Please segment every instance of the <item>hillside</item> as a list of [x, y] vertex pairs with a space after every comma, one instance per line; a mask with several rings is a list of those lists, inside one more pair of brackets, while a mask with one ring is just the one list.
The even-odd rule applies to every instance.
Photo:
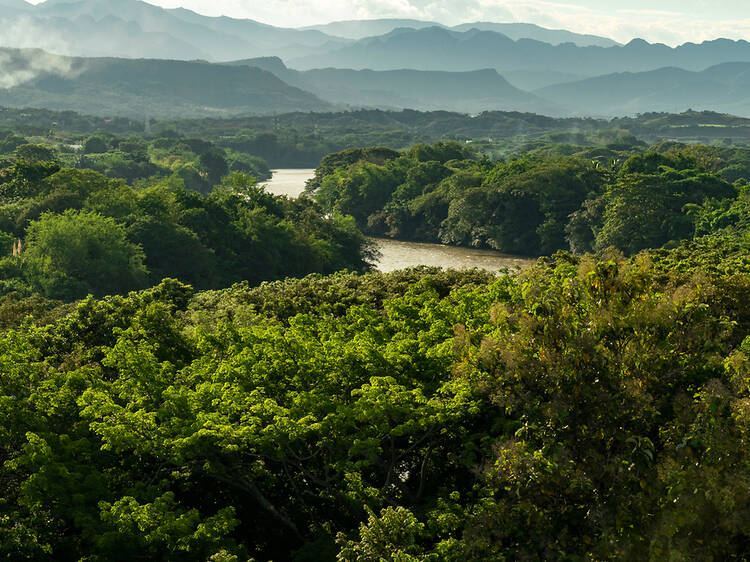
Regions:
[[303, 29], [317, 30], [330, 35], [357, 40], [373, 36], [385, 35], [399, 28], [421, 29], [436, 26], [457, 31], [467, 31], [473, 29], [477, 29], [502, 33], [515, 40], [523, 38], [547, 42], [553, 44], [558, 44], [570, 42], [580, 46], [596, 45], [606, 47], [617, 45], [617, 43], [609, 38], [575, 33], [565, 30], [548, 29], [534, 24], [480, 22], [466, 23], [454, 26], [447, 26], [434, 22], [411, 19], [373, 19], [371, 20], [355, 20], [339, 21], [321, 25], [310, 26]]
[[33, 107], [76, 111], [93, 114], [138, 117], [149, 115], [155, 117], [226, 116], [242, 113], [273, 113], [297, 110], [307, 111], [324, 109], [331, 106], [313, 95], [288, 85], [269, 72], [257, 68], [235, 67], [199, 62], [171, 61], [147, 59], [136, 60], [109, 58], [91, 59], [54, 56], [42, 51], [2, 49], [4, 73], [3, 78], [5, 89], [0, 90], [0, 104], [12, 107]]
[[289, 66], [300, 70], [329, 67], [382, 70], [409, 68], [424, 70], [440, 70], [461, 71], [492, 68], [499, 70], [552, 71], [573, 74], [583, 74], [589, 77], [616, 72], [640, 72], [671, 66], [696, 71], [725, 62], [750, 62], [750, 42], [719, 39], [698, 44], [688, 43], [674, 48], [641, 40], [634, 40], [624, 46], [601, 47], [597, 46], [581, 47], [568, 43], [558, 45], [527, 39], [514, 40], [503, 34], [492, 31], [472, 30], [461, 32], [435, 27], [417, 30], [400, 28], [383, 36], [363, 39], [352, 45], [332, 51], [325, 55], [313, 54], [288, 61]]
[[584, 74], [577, 74], [560, 72], [553, 70], [504, 70], [500, 74], [516, 87], [523, 90], [530, 91], [538, 90], [546, 87], [561, 84], [582, 80], [588, 77]]
[[670, 67], [642, 73], [619, 73], [537, 89], [537, 94], [556, 101], [577, 113], [596, 114], [605, 116], [624, 115], [654, 111], [678, 113], [691, 108], [729, 112], [750, 117], [750, 63], [728, 63], [711, 67], [701, 72], [694, 72]]
[[344, 104], [357, 107], [404, 108], [423, 110], [442, 110], [473, 113], [491, 110], [523, 111], [545, 113], [558, 113], [562, 110], [554, 104], [514, 87], [494, 70], [488, 69], [466, 72], [451, 72], [404, 70], [383, 71], [336, 69], [332, 68], [297, 71], [286, 67], [279, 58], [267, 57], [236, 62], [231, 64], [258, 67], [273, 73], [281, 80], [310, 92], [327, 101], [336, 104]]
[[581, 47], [591, 46], [610, 47], [618, 45], [616, 41], [608, 38], [594, 35], [576, 33], [566, 30], [545, 28], [538, 25], [525, 23], [472, 22], [458, 25], [450, 28], [455, 31], [463, 32], [475, 29], [483, 31], [491, 31], [501, 33], [514, 40], [525, 39], [531, 39], [555, 45], [566, 43], [572, 43]]
[[442, 25], [436, 22], [411, 19], [382, 18], [384, 19], [350, 20], [338, 21], [324, 24], [309, 26], [302, 29], [315, 30], [331, 35], [354, 40], [362, 39], [367, 37], [384, 35], [398, 28], [407, 28], [418, 29]]
[[187, 60], [199, 58], [216, 61], [271, 54], [288, 57], [313, 53], [322, 46], [326, 50], [339, 46], [347, 41], [328, 36], [320, 32], [278, 28], [250, 20], [203, 16], [185, 9], [167, 10], [139, 0], [49, 0], [35, 6], [14, 0], [7, 0], [1, 5], [0, 22], [4, 29], [3, 46], [41, 48], [60, 54], [76, 56], [114, 56], [136, 58], [169, 58]]

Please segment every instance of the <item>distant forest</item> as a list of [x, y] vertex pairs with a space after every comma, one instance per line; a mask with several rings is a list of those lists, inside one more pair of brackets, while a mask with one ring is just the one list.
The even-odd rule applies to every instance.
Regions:
[[193, 138], [211, 142], [224, 149], [261, 158], [272, 168], [296, 167], [315, 168], [325, 155], [351, 148], [375, 146], [403, 149], [420, 143], [429, 144], [441, 141], [453, 141], [470, 144], [473, 149], [492, 158], [518, 154], [549, 144], [569, 144], [573, 146], [630, 146], [634, 138], [651, 145], [665, 140], [692, 144], [741, 146], [750, 142], [750, 119], [714, 112], [652, 113], [630, 118], [603, 119], [581, 118], [554, 118], [528, 113], [504, 112], [485, 112], [475, 115], [437, 111], [433, 112], [364, 110], [330, 113], [297, 112], [270, 116], [235, 117], [231, 119], [145, 120], [91, 116], [69, 111], [0, 108], [0, 135], [16, 134], [47, 138], [52, 134], [59, 150], [74, 153], [67, 145], [78, 146], [92, 135], [135, 136], [146, 140], [160, 138]]

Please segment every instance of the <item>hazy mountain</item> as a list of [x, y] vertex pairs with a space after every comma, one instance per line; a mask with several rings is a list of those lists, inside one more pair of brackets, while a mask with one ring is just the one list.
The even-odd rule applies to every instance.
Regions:
[[750, 116], [750, 63], [728, 63], [715, 66], [699, 73], [671, 67], [638, 73], [619, 73], [543, 88], [536, 92], [580, 114], [609, 116], [658, 111], [677, 113], [689, 109], [708, 109]]
[[104, 58], [87, 59], [58, 56], [36, 50], [0, 49], [0, 105], [15, 107], [31, 107], [72, 110], [93, 114], [138, 117], [149, 115], [155, 117], [226, 116], [244, 113], [271, 113], [292, 111], [328, 110], [331, 106], [309, 93], [288, 85], [271, 73], [258, 68], [238, 67], [198, 62]]
[[466, 23], [449, 28], [456, 31], [469, 31], [473, 29], [498, 32], [514, 40], [523, 39], [532, 39], [556, 45], [567, 43], [572, 43], [579, 46], [592, 46], [609, 47], [619, 45], [616, 41], [605, 37], [576, 33], [565, 30], [548, 29], [534, 24], [520, 23], [506, 23], [477, 22], [473, 23]]
[[508, 80], [512, 85], [522, 90], [531, 91], [554, 85], [582, 80], [588, 78], [588, 76], [580, 74], [565, 73], [552, 70], [507, 70], [501, 72], [502, 76]]
[[374, 19], [372, 20], [353, 20], [333, 22], [328, 24], [310, 26], [303, 29], [309, 29], [321, 31], [327, 34], [352, 39], [362, 39], [368, 37], [384, 35], [400, 28], [420, 29], [432, 27], [440, 27], [457, 31], [467, 31], [473, 29], [499, 32], [515, 40], [523, 38], [533, 39], [550, 43], [555, 45], [568, 42], [583, 46], [595, 45], [607, 47], [619, 44], [608, 38], [591, 35], [579, 34], [564, 30], [552, 30], [534, 24], [516, 23], [500, 23], [484, 22], [466, 23], [454, 26], [447, 26], [434, 22], [409, 19]]
[[744, 63], [726, 63], [714, 66], [707, 69], [700, 74], [706, 77], [723, 83], [733, 91], [750, 88], [750, 64]]
[[[193, 59], [196, 53], [211, 58], [222, 58], [238, 52], [252, 53], [257, 51], [258, 47], [248, 40], [220, 33], [203, 25], [188, 22], [176, 17], [162, 8], [137, 0], [82, 0], [70, 2], [55, 0], [47, 0], [33, 11], [38, 20], [46, 18], [65, 19], [73, 22], [82, 21], [90, 22], [90, 27], [97, 27], [108, 32], [111, 26], [119, 21], [124, 21], [143, 32], [164, 34], [177, 40], [180, 44], [189, 46], [183, 56], [173, 56], [168, 58]], [[114, 41], [105, 41], [106, 54], [118, 54], [111, 44], [125, 46], [118, 38]], [[87, 47], [86, 51], [76, 54], [104, 54]], [[160, 53], [153, 53], [152, 57], [166, 58]], [[78, 35], [74, 37], [76, 43], [84, 36]]]
[[[167, 11], [172, 15], [185, 22], [195, 25], [202, 26], [230, 37], [238, 37], [245, 41], [251, 41], [255, 48], [256, 53], [264, 56], [273, 55], [283, 57], [297, 56], [301, 53], [311, 53], [324, 52], [351, 43], [351, 41], [331, 36], [316, 30], [302, 30], [276, 27], [246, 19], [237, 19], [226, 17], [211, 17], [203, 16], [182, 8]], [[231, 55], [227, 53], [213, 58], [217, 60], [229, 60], [238, 56], [237, 52]]]
[[[477, 23], [448, 27], [415, 20], [374, 20], [339, 22], [302, 30], [279, 28], [251, 20], [203, 16], [182, 8], [167, 10], [139, 0], [49, 0], [35, 6], [20, 0], [0, 0], [0, 38], [5, 45], [42, 48], [58, 54], [115, 57], [91, 59], [58, 57], [36, 51], [0, 51], [0, 103], [135, 116], [230, 115], [245, 112], [307, 111], [335, 106], [443, 110], [475, 113], [487, 110], [526, 111], [553, 115], [578, 114], [611, 115], [707, 108], [747, 115], [750, 107], [744, 92], [750, 92], [750, 42], [723, 39], [674, 47], [637, 40], [621, 46], [608, 39], [525, 24]], [[233, 65], [213, 65], [202, 61], [240, 60]], [[348, 38], [369, 35], [357, 41]]]
[[[247, 19], [204, 16], [183, 8], [165, 9], [140, 0], [48, 0], [34, 6], [21, 0], [0, 0], [1, 46], [41, 48], [62, 54], [82, 56], [110, 56], [164, 58], [191, 60], [198, 58], [219, 61], [274, 55], [289, 60], [305, 57], [323, 60], [330, 56], [335, 59], [354, 42], [351, 37], [377, 37], [376, 41], [411, 28], [436, 28], [437, 24], [415, 20], [373, 20], [338, 22], [306, 29], [279, 28]], [[544, 28], [528, 24], [499, 24], [482, 22], [457, 26], [460, 38], [467, 27], [501, 31], [512, 38], [526, 37], [556, 43], [568, 41], [580, 44], [615, 44], [611, 40]], [[427, 63], [423, 70], [473, 70], [494, 65], [481, 64], [470, 66], [462, 65], [446, 68]], [[306, 67], [343, 66], [316, 62]], [[358, 67], [370, 67], [365, 53]], [[385, 69], [393, 69], [393, 65], [385, 64]]]
[[331, 103], [360, 107], [401, 108], [424, 110], [442, 110], [472, 113], [490, 110], [523, 111], [545, 113], [559, 113], [562, 109], [538, 97], [516, 88], [494, 70], [488, 69], [465, 72], [400, 70], [386, 71], [336, 69], [331, 68], [298, 71], [287, 68], [278, 57], [265, 57], [231, 63], [235, 65], [247, 65], [262, 68], [274, 74], [283, 81], [310, 92]]
[[[0, 20], [2, 45], [13, 47], [35, 47], [69, 55], [167, 58], [189, 60], [199, 58], [216, 61], [272, 54], [288, 57], [314, 54], [340, 47], [350, 41], [328, 36], [320, 32], [278, 28], [253, 21], [220, 17], [206, 17], [184, 9], [167, 10], [139, 0], [49, 0], [35, 6], [16, 0], [0, 0]], [[4, 8], [2, 3], [20, 6]]]
[[301, 70], [328, 67], [382, 70], [405, 68], [459, 71], [496, 67], [500, 72], [509, 70], [550, 71], [590, 76], [626, 71], [637, 72], [672, 66], [693, 70], [701, 70], [719, 63], [737, 61], [750, 62], [750, 42], [721, 39], [697, 44], [690, 43], [674, 48], [659, 44], [650, 44], [642, 40], [635, 40], [623, 46], [603, 47], [593, 46], [581, 47], [568, 43], [555, 46], [548, 43], [527, 39], [514, 40], [498, 32], [474, 30], [459, 32], [437, 27], [421, 29], [399, 29], [380, 37], [366, 38], [344, 48], [336, 49], [325, 55], [311, 55], [289, 61], [288, 65]]
[[331, 35], [356, 40], [362, 39], [368, 37], [384, 35], [396, 29], [401, 28], [420, 29], [428, 27], [445, 27], [438, 23], [434, 22], [411, 19], [370, 19], [366, 20], [351, 20], [339, 21], [326, 24], [316, 25], [300, 28], [306, 30], [316, 30]]
[[38, 48], [64, 55], [84, 55], [94, 53], [98, 56], [116, 56], [132, 58], [195, 59], [209, 58], [209, 54], [190, 43], [164, 32], [146, 32], [137, 23], [110, 16], [97, 20], [87, 14], [70, 19], [62, 17], [40, 17], [34, 14], [28, 14], [18, 17], [7, 14], [3, 9], [0, 17], [1, 35], [4, 46], [24, 48]]
[[303, 88], [307, 85], [307, 81], [305, 77], [315, 71], [299, 71], [291, 69], [286, 66], [281, 58], [273, 56], [269, 57], [260, 57], [229, 62], [225, 63], [230, 66], [248, 66], [262, 69], [272, 73], [277, 77], [288, 84], [301, 88]]

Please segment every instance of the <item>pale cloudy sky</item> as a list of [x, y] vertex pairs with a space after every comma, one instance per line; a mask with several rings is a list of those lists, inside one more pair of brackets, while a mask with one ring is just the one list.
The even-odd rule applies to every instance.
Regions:
[[673, 44], [689, 41], [699, 41], [721, 37], [750, 39], [750, 0], [601, 0], [209, 0], [146, 0], [152, 3], [167, 7], [182, 6], [207, 15], [225, 15], [249, 18], [275, 25], [294, 27], [347, 19], [396, 17], [427, 19], [450, 25], [475, 21], [517, 21], [535, 23], [546, 27], [565, 28], [574, 31], [608, 36], [622, 42], [638, 37]]

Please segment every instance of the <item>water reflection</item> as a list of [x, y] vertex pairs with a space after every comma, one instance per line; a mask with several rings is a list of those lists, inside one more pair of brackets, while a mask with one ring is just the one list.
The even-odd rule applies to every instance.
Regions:
[[285, 195], [291, 198], [295, 198], [302, 194], [307, 180], [313, 177], [314, 173], [314, 169], [280, 169], [272, 171], [273, 175], [271, 180], [265, 182], [267, 192], [277, 195]]
[[436, 266], [445, 268], [462, 269], [480, 268], [490, 271], [497, 271], [505, 268], [526, 267], [532, 264], [534, 260], [507, 255], [492, 251], [434, 244], [411, 242], [405, 242], [388, 239], [372, 238], [381, 254], [377, 267], [379, 271], [388, 272], [418, 265]]
[[[509, 267], [525, 267], [531, 265], [535, 260], [502, 254], [498, 252], [435, 244], [399, 241], [381, 238], [371, 238], [381, 255], [376, 265], [379, 271], [386, 272], [423, 265], [459, 269], [479, 268], [491, 271], [496, 271]], [[281, 169], [273, 171], [273, 178], [265, 184], [267, 191], [277, 195], [285, 195], [293, 198], [299, 196], [304, 190], [306, 181], [314, 175], [314, 169]]]

